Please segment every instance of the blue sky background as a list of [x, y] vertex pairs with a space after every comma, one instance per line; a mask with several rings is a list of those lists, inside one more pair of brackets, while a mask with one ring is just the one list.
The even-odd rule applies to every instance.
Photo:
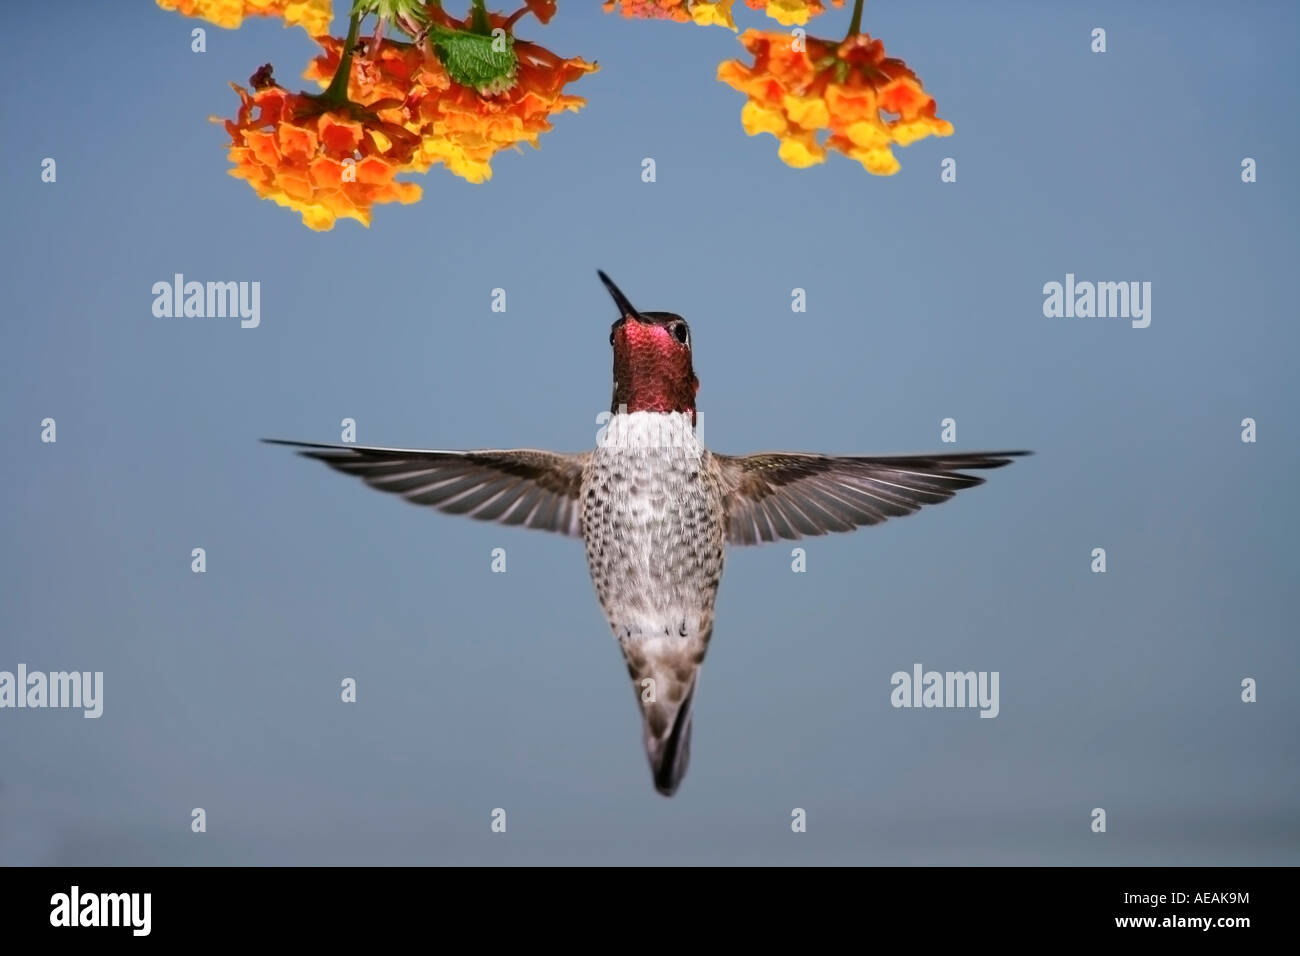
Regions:
[[[289, 84], [314, 51], [305, 33], [266, 20], [208, 33], [206, 54], [190, 52], [191, 21], [144, 4], [68, 3], [57, 22], [33, 4], [12, 11], [0, 110], [11, 137], [4, 173], [3, 282], [0, 669], [103, 670], [105, 713], [0, 710], [0, 863], [964, 863], [1199, 864], [1300, 863], [1296, 624], [1296, 263], [1297, 9], [1278, 3], [871, 3], [863, 25], [918, 71], [957, 135], [905, 148], [897, 176], [877, 179], [840, 155], [809, 171], [785, 168], [771, 138], [743, 135], [740, 94], [714, 80], [717, 62], [742, 52], [727, 31], [623, 20], [565, 0], [553, 24], [523, 30], [557, 52], [599, 60], [601, 71], [576, 84], [587, 109], [560, 117], [539, 151], [501, 155], [484, 187], [432, 170], [419, 205], [379, 207], [369, 231], [349, 221], [319, 235], [227, 174], [223, 132], [206, 118], [235, 111], [230, 87], [268, 60]], [[428, 513], [268, 445], [262, 435], [337, 442], [341, 418], [356, 418], [360, 443], [437, 447], [590, 447], [609, 396], [611, 304], [594, 275], [607, 269], [641, 308], [680, 311], [692, 323], [705, 441], [726, 453], [786, 449], [859, 454], [938, 450], [941, 418], [958, 419], [958, 451], [1026, 446], [1039, 453], [943, 506], [852, 535], [806, 540], [808, 573], [790, 573], [790, 545], [731, 551], [696, 706], [692, 770], [672, 801], [652, 792], [626, 670], [593, 596], [579, 542]], [[913, 665], [1001, 672], [1001, 712], [891, 709], [889, 676]], [[179, 272], [191, 279], [261, 281], [262, 323], [153, 317], [151, 286]], [[1043, 317], [1041, 287], [1065, 277], [1152, 282], [1152, 323]], [[812, 23], [815, 35], [842, 35], [845, 9]], [[342, 677], [358, 679], [358, 704], [339, 703]], [[490, 574], [492, 548], [507, 548], [509, 573]], [[1109, 572], [1089, 573], [1092, 548], [1107, 548]], [[1107, 809], [1108, 833], [1089, 832], [1091, 808]], [[808, 833], [790, 833], [791, 808], [807, 809]], [[189, 832], [192, 807], [207, 810], [208, 833]], [[790, 312], [791, 288], [807, 289], [808, 313]], [[1239, 701], [1245, 676], [1259, 680], [1259, 702]], [[190, 573], [191, 548], [207, 549], [207, 573]], [[1258, 420], [1258, 444], [1239, 441], [1245, 416]], [[489, 832], [494, 807], [508, 810], [508, 833]], [[1108, 53], [1089, 52], [1095, 26], [1108, 30]], [[1244, 156], [1257, 159], [1259, 182], [1239, 181]], [[956, 158], [958, 182], [940, 183], [939, 162]], [[41, 158], [57, 159], [57, 183], [40, 182]], [[40, 443], [44, 417], [58, 420], [57, 444]], [[507, 289], [508, 312], [490, 312], [492, 288]], [[658, 182], [640, 181], [645, 156], [657, 160]], [[741, 9], [742, 26], [775, 24]]]

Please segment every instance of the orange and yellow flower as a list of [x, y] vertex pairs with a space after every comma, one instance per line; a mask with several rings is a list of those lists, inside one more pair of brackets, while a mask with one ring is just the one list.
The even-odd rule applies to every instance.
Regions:
[[869, 173], [892, 176], [900, 168], [890, 146], [905, 146], [929, 135], [946, 136], [954, 132], [951, 123], [937, 118], [935, 100], [926, 93], [918, 77], [902, 60], [885, 56], [882, 42], [860, 33], [839, 44], [808, 37], [797, 43], [790, 35], [749, 30], [739, 40], [755, 58], [752, 67], [737, 61], [726, 61], [719, 66], [718, 79], [748, 96], [742, 111], [742, 124], [748, 136], [770, 133], [780, 141], [778, 156], [791, 167], [802, 168], [825, 161], [828, 148], [836, 150], [860, 162]]
[[[822, 14], [826, 10], [822, 0], [744, 0], [751, 9], [763, 9], [768, 16], [785, 26], [804, 25], [812, 17]], [[837, 7], [842, 7], [844, 0], [829, 0]]]
[[[347, 93], [349, 100], [375, 112], [381, 119], [401, 125], [413, 133], [419, 133], [418, 108], [424, 98], [447, 90], [452, 82], [440, 62], [414, 45], [384, 40], [376, 53], [367, 50], [353, 56]], [[344, 41], [336, 37], [322, 37], [317, 40], [325, 52], [312, 59], [302, 77], [315, 82], [323, 89], [329, 85], [338, 69]]]
[[331, 0], [155, 0], [161, 9], [178, 11], [185, 16], [201, 18], [224, 28], [237, 29], [247, 16], [268, 16], [282, 18], [286, 26], [302, 26], [312, 37], [328, 33], [332, 17]]
[[549, 22], [555, 14], [557, 5], [557, 0], [524, 0], [526, 6], [531, 13], [537, 18], [540, 23], [545, 24]]
[[661, 19], [679, 22], [694, 22], [702, 26], [717, 25], [736, 30], [731, 11], [735, 0], [604, 0], [603, 9], [607, 12], [617, 10], [626, 18]]
[[330, 230], [338, 218], [351, 218], [369, 226], [372, 205], [390, 202], [411, 203], [421, 198], [420, 186], [395, 180], [395, 175], [409, 167], [419, 140], [402, 129], [353, 109], [324, 110], [314, 98], [269, 84], [251, 92], [232, 84], [242, 101], [236, 118], [223, 123], [232, 140], [228, 155], [235, 167], [229, 173], [250, 183], [260, 198], [266, 198], [301, 213], [305, 225], [315, 230]]
[[[558, 112], [579, 110], [587, 102], [583, 98], [562, 93], [565, 86], [598, 67], [579, 58], [562, 58], [535, 44], [517, 39], [513, 47], [519, 61], [513, 86], [489, 96], [455, 82], [437, 60], [413, 46], [384, 41], [376, 58], [354, 57], [348, 92], [349, 99], [375, 110], [382, 119], [398, 124], [419, 137], [419, 146], [412, 160], [412, 167], [423, 172], [436, 163], [444, 164], [452, 173], [475, 184], [492, 178], [490, 161], [497, 152], [527, 143], [537, 149], [539, 136], [553, 128], [549, 119]], [[325, 86], [338, 68], [342, 42], [333, 38], [319, 39], [326, 52], [314, 60], [304, 76]]]

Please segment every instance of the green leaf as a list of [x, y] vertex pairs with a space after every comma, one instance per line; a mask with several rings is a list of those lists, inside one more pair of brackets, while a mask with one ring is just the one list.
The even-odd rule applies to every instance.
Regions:
[[514, 37], [503, 31], [496, 36], [448, 30], [436, 30], [429, 35], [444, 67], [455, 82], [486, 94], [503, 92], [515, 86], [518, 60], [514, 48]]

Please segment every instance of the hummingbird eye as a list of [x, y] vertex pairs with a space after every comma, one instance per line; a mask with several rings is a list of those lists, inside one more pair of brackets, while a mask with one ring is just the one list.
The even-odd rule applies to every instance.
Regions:
[[676, 322], [670, 328], [671, 333], [678, 342], [689, 347], [689, 330], [684, 322]]

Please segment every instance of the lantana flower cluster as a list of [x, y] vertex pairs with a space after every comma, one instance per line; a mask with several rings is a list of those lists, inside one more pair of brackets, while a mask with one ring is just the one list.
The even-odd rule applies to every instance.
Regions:
[[[512, 14], [487, 11], [486, 0], [461, 0], [469, 7], [461, 18], [445, 12], [441, 0], [350, 0], [347, 37], [331, 35], [332, 0], [156, 0], [159, 7], [235, 29], [250, 17], [276, 17], [307, 32], [319, 48], [302, 75], [318, 92], [294, 91], [279, 85], [269, 64], [256, 71], [246, 88], [233, 85], [240, 102], [233, 118], [219, 119], [229, 136], [230, 174], [249, 183], [258, 196], [299, 212], [308, 228], [327, 231], [345, 217], [369, 226], [375, 205], [419, 201], [422, 187], [399, 177], [440, 166], [472, 184], [492, 179], [492, 161], [502, 150], [538, 145], [558, 114], [582, 110], [586, 100], [567, 91], [571, 84], [597, 69], [593, 61], [561, 56], [516, 35], [516, 25], [526, 15], [545, 25], [556, 15], [558, 0], [524, 0]], [[726, 60], [718, 67], [717, 78], [747, 96], [740, 118], [747, 135], [772, 134], [778, 141], [778, 158], [796, 169], [820, 164], [834, 150], [854, 159], [873, 175], [891, 175], [900, 168], [893, 150], [926, 137], [952, 135], [952, 124], [936, 116], [936, 103], [904, 60], [886, 56], [883, 43], [860, 29], [864, 0], [855, 0], [849, 33], [841, 42], [812, 37], [801, 27], [843, 0], [736, 0], [602, 0], [602, 9], [626, 18], [736, 28], [735, 10], [749, 7], [794, 30], [788, 33], [747, 30], [738, 39], [753, 61]], [[374, 32], [361, 32], [361, 24], [372, 17]]]
[[[428, 57], [418, 46], [385, 42], [372, 58], [353, 58], [348, 88], [349, 99], [374, 108], [380, 117], [413, 133], [420, 141], [410, 167], [422, 173], [437, 163], [445, 164], [452, 173], [475, 184], [492, 178], [490, 160], [499, 151], [525, 143], [538, 148], [540, 135], [552, 129], [551, 118], [559, 112], [580, 110], [586, 100], [563, 92], [566, 86], [597, 67], [579, 58], [562, 58], [533, 43], [514, 41], [517, 64], [512, 84], [495, 95], [486, 95], [452, 79], [437, 58]], [[323, 37], [324, 53], [313, 60], [303, 77], [326, 86], [339, 68], [343, 42]], [[504, 18], [493, 18], [493, 25], [499, 27]]]
[[750, 136], [768, 132], [779, 140], [778, 156], [790, 166], [801, 168], [824, 162], [829, 150], [836, 150], [860, 162], [869, 173], [890, 176], [900, 168], [891, 146], [906, 146], [929, 135], [948, 136], [954, 131], [951, 123], [936, 117], [936, 105], [914, 73], [902, 60], [886, 57], [882, 42], [865, 34], [855, 34], [837, 45], [808, 37], [794, 44], [788, 34], [747, 31], [740, 41], [754, 57], [752, 65], [730, 60], [720, 65], [717, 78], [748, 96], [742, 111], [742, 126]]

